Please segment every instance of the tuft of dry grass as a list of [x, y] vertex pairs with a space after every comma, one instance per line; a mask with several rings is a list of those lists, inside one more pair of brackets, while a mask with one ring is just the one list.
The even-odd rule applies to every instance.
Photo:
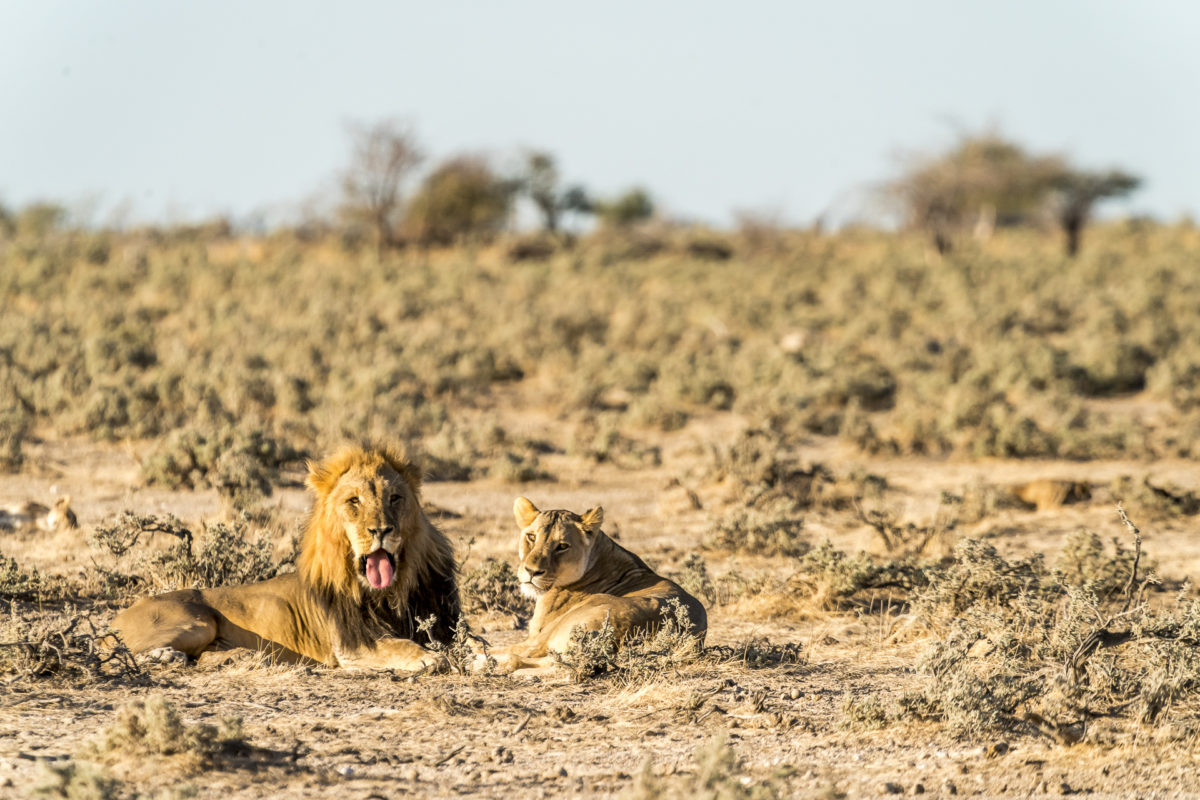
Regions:
[[210, 764], [222, 756], [243, 753], [247, 748], [240, 717], [223, 717], [214, 725], [203, 723], [190, 724], [184, 721], [176, 708], [161, 695], [152, 695], [143, 700], [134, 700], [121, 709], [112, 725], [98, 736], [86, 750], [86, 754], [95, 760], [109, 763], [141, 758], [179, 756], [186, 762], [198, 767]]
[[694, 754], [695, 768], [690, 774], [661, 778], [655, 777], [652, 763], [647, 761], [628, 791], [620, 796], [626, 800], [691, 800], [698, 797], [716, 800], [767, 800], [787, 796], [785, 782], [773, 777], [766, 780], [749, 778], [740, 759], [724, 738], [718, 738], [696, 749]]

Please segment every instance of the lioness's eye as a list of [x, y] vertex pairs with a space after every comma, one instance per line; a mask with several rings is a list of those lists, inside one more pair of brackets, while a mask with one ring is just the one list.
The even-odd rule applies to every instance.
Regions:
[[560, 552], [569, 549], [570, 545], [565, 542], [560, 542], [556, 547], [556, 551]]
[[359, 505], [360, 501], [356, 495], [347, 499], [347, 504], [352, 507], [356, 507]]
[[534, 544], [535, 538], [535, 534], [531, 532], [525, 535], [525, 541], [530, 545]]

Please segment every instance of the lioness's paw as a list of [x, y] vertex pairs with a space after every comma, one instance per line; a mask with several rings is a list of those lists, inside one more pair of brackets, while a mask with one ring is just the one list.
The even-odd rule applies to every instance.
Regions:
[[495, 671], [498, 667], [498, 660], [494, 657], [482, 653], [476, 654], [468, 666], [470, 671], [477, 674]]

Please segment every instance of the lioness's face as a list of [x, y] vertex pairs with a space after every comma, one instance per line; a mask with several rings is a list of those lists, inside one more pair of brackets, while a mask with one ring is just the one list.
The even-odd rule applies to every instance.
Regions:
[[514, 505], [514, 514], [521, 529], [518, 549], [520, 562], [518, 572], [522, 592], [528, 596], [539, 597], [549, 588], [569, 585], [579, 580], [589, 567], [591, 550], [603, 519], [603, 510], [598, 507], [581, 516], [565, 510], [540, 511], [526, 498], [518, 498]]
[[403, 555], [405, 531], [419, 530], [417, 520], [418, 504], [414, 490], [392, 466], [384, 463], [369, 469], [353, 468], [340, 478], [330, 495], [329, 499], [344, 527], [359, 580], [365, 587], [375, 590], [386, 590], [394, 582], [397, 565]]

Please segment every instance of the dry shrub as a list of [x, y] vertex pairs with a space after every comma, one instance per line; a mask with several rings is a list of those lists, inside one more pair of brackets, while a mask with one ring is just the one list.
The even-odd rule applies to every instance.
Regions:
[[510, 262], [534, 262], [547, 260], [557, 253], [561, 246], [557, 237], [543, 233], [537, 233], [514, 237], [505, 243], [505, 255]]
[[573, 633], [568, 651], [553, 654], [556, 659], [577, 682], [606, 674], [616, 674], [629, 681], [643, 681], [661, 678], [665, 671], [697, 660], [704, 651], [702, 640], [691, 633], [691, 623], [687, 609], [673, 597], [662, 610], [660, 623], [654, 630], [633, 636], [622, 642], [607, 618], [599, 629], [592, 631], [577, 628]]
[[682, 572], [670, 576], [678, 585], [690, 594], [697, 598], [702, 600], [707, 607], [716, 605], [718, 598], [716, 586], [709, 574], [706, 562], [698, 553], [692, 553], [687, 556], [682, 566]]
[[729, 447], [713, 451], [707, 473], [710, 478], [729, 482], [739, 488], [746, 505], [767, 504], [785, 497], [801, 508], [816, 506], [834, 509], [845, 509], [866, 498], [879, 498], [887, 488], [885, 479], [862, 470], [853, 470], [839, 477], [821, 464], [804, 465], [790, 450], [788, 443], [780, 433], [766, 429], [749, 429], [741, 434]]
[[[1101, 601], [1111, 600], [1124, 590], [1134, 569], [1136, 553], [1128, 549], [1118, 537], [1111, 537], [1112, 553], [1108, 552], [1101, 537], [1093, 531], [1081, 528], [1069, 535], [1057, 559], [1056, 566], [1064, 583], [1071, 586], [1089, 586]], [[1149, 573], [1155, 570], [1156, 564], [1142, 553], [1139, 567]]]
[[532, 612], [532, 601], [521, 593], [517, 576], [508, 562], [500, 559], [487, 558], [480, 567], [465, 574], [460, 583], [460, 590], [464, 612], [469, 614], [492, 613], [510, 614], [521, 620], [528, 619]]
[[455, 623], [451, 640], [447, 643], [435, 640], [431, 631], [440, 624], [435, 614], [418, 620], [417, 633], [426, 636], [424, 644], [429, 650], [440, 654], [446, 659], [445, 664], [458, 675], [466, 675], [470, 673], [477, 656], [472, 643], [487, 644], [483, 640], [471, 633], [465, 616], [460, 615]]
[[811, 546], [803, 531], [803, 517], [798, 514], [797, 504], [787, 498], [777, 498], [769, 504], [744, 508], [735, 508], [714, 520], [712, 528], [702, 542], [702, 547], [732, 552], [770, 556], [798, 557], [807, 552]]
[[[269, 579], [290, 570], [290, 559], [277, 559], [274, 554], [274, 543], [262, 531], [252, 534], [245, 517], [232, 522], [202, 523], [200, 535], [196, 536], [175, 517], [144, 515], [126, 510], [110, 525], [98, 525], [90, 540], [95, 548], [106, 550], [118, 560], [114, 570], [100, 570], [109, 594], [131, 590], [165, 591], [200, 586], [208, 587], [243, 584]], [[133, 553], [132, 549], [144, 534], [157, 534], [173, 537], [179, 541], [165, 549]]]
[[41, 601], [59, 595], [59, 587], [43, 578], [36, 568], [23, 568], [15, 559], [0, 553], [0, 599], [13, 600]]
[[139, 681], [145, 677], [128, 649], [112, 635], [99, 628], [89, 614], [72, 608], [67, 608], [53, 620], [28, 619], [15, 615], [3, 625], [4, 642], [0, 644], [0, 672], [14, 679], [91, 680]]
[[819, 463], [805, 467], [789, 453], [779, 434], [766, 430], [750, 430], [742, 434], [729, 448], [714, 452], [708, 475], [734, 485], [741, 496], [741, 504], [712, 520], [712, 529], [703, 542], [705, 547], [744, 553], [767, 555], [801, 556], [811, 547], [803, 533], [803, 511], [817, 505], [830, 508], [845, 508], [867, 496], [878, 497], [886, 486], [883, 479], [859, 471], [840, 479]]
[[24, 462], [22, 446], [31, 426], [28, 415], [17, 409], [0, 412], [0, 472], [19, 472]]
[[543, 443], [514, 437], [499, 425], [487, 425], [476, 428], [446, 423], [437, 434], [426, 441], [421, 458], [432, 481], [467, 481], [486, 477], [517, 483], [538, 480], [553, 480], [553, 476], [542, 470], [538, 453], [551, 449]]
[[[1089, 568], [1072, 570], [1086, 580], [1074, 586], [1065, 580], [1065, 573], [1046, 570], [1040, 558], [1007, 561], [982, 542], [963, 541], [951, 564], [933, 576], [914, 602], [914, 615], [940, 635], [922, 658], [921, 667], [932, 678], [925, 690], [901, 697], [896, 715], [941, 720], [955, 733], [970, 735], [1019, 727], [1036, 730], [1065, 745], [1084, 740], [1099, 741], [1124, 722], [1162, 724], [1175, 708], [1193, 718], [1200, 681], [1200, 604], [1181, 595], [1173, 604], [1147, 601], [1143, 593], [1152, 579], [1137, 573], [1141, 556], [1141, 534], [1129, 523], [1136, 539], [1132, 555], [1120, 547], [1109, 557], [1088, 540], [1072, 548], [1068, 563], [1082, 551]], [[1115, 583], [1124, 586], [1119, 593], [1110, 592]]]
[[687, 255], [701, 261], [723, 262], [731, 259], [734, 253], [733, 245], [726, 238], [712, 234], [698, 234], [692, 236], [686, 241], [684, 249]]
[[229, 427], [193, 427], [174, 431], [143, 463], [142, 470], [146, 483], [163, 485], [169, 488], [215, 488], [224, 500], [236, 508], [245, 508], [271, 494], [273, 481], [278, 480], [278, 467], [300, 457], [299, 453], [264, 430]]
[[626, 469], [637, 469], [660, 466], [662, 462], [661, 447], [644, 444], [626, 435], [610, 417], [588, 419], [576, 429], [570, 454], [586, 458], [596, 463], [610, 463]]
[[914, 591], [928, 584], [927, 568], [911, 559], [891, 560], [878, 563], [863, 551], [851, 556], [835, 548], [826, 540], [806, 554], [800, 561], [796, 574], [788, 580], [785, 590], [789, 596], [803, 600], [811, 608], [823, 611], [833, 611], [851, 607], [874, 609], [881, 607], [903, 609]]
[[1111, 496], [1127, 504], [1138, 515], [1160, 518], [1184, 515], [1190, 516], [1200, 513], [1200, 497], [1193, 491], [1161, 481], [1154, 481], [1147, 474], [1140, 482], [1128, 475], [1115, 478], [1110, 486]]
[[921, 525], [911, 522], [900, 522], [900, 512], [895, 509], [864, 509], [861, 505], [856, 508], [860, 520], [872, 528], [881, 540], [888, 554], [897, 558], [911, 558], [922, 554], [930, 543], [936, 541], [946, 542], [951, 540], [957, 523], [957, 517], [953, 504], [942, 504], [931, 525]]
[[122, 783], [114, 777], [103, 767], [86, 761], [69, 761], [61, 764], [43, 761], [41, 767], [42, 773], [31, 789], [31, 796], [56, 800], [120, 800], [128, 796]]
[[215, 726], [205, 723], [187, 724], [170, 702], [160, 695], [153, 695], [143, 700], [134, 700], [120, 710], [114, 723], [92, 743], [86, 752], [98, 760], [113, 761], [151, 757], [181, 756], [198, 766], [210, 764], [222, 756], [244, 753], [247, 748], [240, 717], [222, 717]]

